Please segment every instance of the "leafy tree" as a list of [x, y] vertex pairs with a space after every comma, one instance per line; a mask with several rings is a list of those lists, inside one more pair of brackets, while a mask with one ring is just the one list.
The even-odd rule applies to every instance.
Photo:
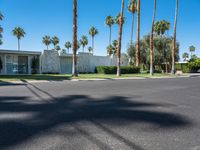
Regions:
[[198, 58], [197, 55], [193, 54], [192, 53], [191, 59], [197, 59]]
[[21, 27], [15, 27], [12, 32], [14, 36], [16, 36], [18, 40], [18, 50], [20, 50], [20, 39], [25, 36], [26, 33], [25, 32]]
[[98, 30], [94, 27], [91, 27], [89, 31], [89, 35], [91, 35], [92, 39], [92, 46], [94, 52], [94, 37], [98, 34]]
[[50, 45], [52, 41], [51, 42], [51, 37], [46, 35], [46, 36], [43, 37], [42, 41], [46, 46], [48, 51], [49, 48], [49, 44]]
[[114, 47], [112, 45], [108, 45], [110, 46], [107, 46], [107, 53], [110, 57], [111, 56], [113, 55]]
[[130, 0], [128, 6], [128, 10], [132, 15], [132, 22], [131, 35], [131, 40], [130, 41], [132, 45], [133, 42], [133, 38], [134, 24], [134, 16], [137, 10], [137, 5], [136, 0]]
[[3, 67], [3, 63], [1, 57], [0, 58], [0, 74], [1, 72], [1, 71]]
[[87, 44], [88, 44], [88, 40], [87, 36], [82, 36], [80, 40], [80, 44], [82, 45], [83, 51], [84, 53], [84, 49]]
[[69, 54], [69, 50], [72, 46], [70, 42], [68, 40], [65, 44], [66, 49], [67, 48]]
[[132, 43], [133, 44], [129, 44], [127, 49], [127, 53], [130, 60], [130, 65], [133, 65], [134, 63], [133, 64], [135, 57], [134, 58], [136, 49], [134, 44]]
[[185, 54], [184, 52], [182, 56], [183, 60], [183, 61], [187, 61], [188, 57], [189, 59], [189, 54], [185, 52]]
[[38, 57], [34, 57], [33, 56], [31, 65], [32, 73], [33, 74], [37, 74], [38, 73], [39, 65], [39, 58]]
[[114, 21], [113, 17], [111, 16], [107, 16], [106, 19], [105, 23], [110, 29], [109, 42], [110, 46], [111, 45], [112, 35], [112, 27], [115, 22]]
[[51, 42], [54, 46], [55, 51], [56, 49], [57, 44], [58, 45], [60, 41], [58, 37], [57, 36], [53, 36], [55, 37], [52, 37]]

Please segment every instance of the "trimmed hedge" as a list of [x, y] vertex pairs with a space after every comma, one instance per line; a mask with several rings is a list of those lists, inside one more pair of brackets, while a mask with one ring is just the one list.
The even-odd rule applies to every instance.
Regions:
[[[115, 66], [97, 66], [96, 69], [96, 73], [99, 74], [116, 74], [117, 70], [117, 67]], [[140, 73], [140, 69], [139, 67], [127, 66], [122, 66], [121, 69], [121, 73], [124, 74], [133, 74]]]

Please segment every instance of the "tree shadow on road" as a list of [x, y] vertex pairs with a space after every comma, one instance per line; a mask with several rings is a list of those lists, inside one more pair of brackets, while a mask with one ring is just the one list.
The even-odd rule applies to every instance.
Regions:
[[[40, 100], [42, 101], [31, 100], [30, 97], [14, 97], [10, 96], [6, 97], [0, 97], [0, 116], [3, 114], [30, 114], [26, 117], [22, 116], [18, 118], [12, 117], [14, 118], [0, 117], [0, 149], [8, 148], [24, 142], [29, 139], [43, 132], [50, 130], [57, 126], [62, 125], [81, 123], [83, 121], [87, 121], [99, 128], [105, 132], [109, 135], [120, 141], [132, 149], [142, 150], [143, 148], [111, 129], [105, 126], [104, 124], [108, 124], [114, 126], [123, 126], [129, 124], [139, 123], [143, 123], [151, 125], [166, 130], [177, 127], [182, 128], [189, 127], [192, 123], [186, 117], [178, 115], [171, 113], [148, 110], [148, 108], [152, 108], [160, 106], [165, 107], [165, 104], [140, 102], [131, 100], [127, 97], [114, 96], [112, 97], [107, 97], [103, 99], [94, 99], [89, 96], [85, 95], [67, 95], [69, 96], [57, 97], [54, 99], [51, 97], [50, 101]], [[85, 130], [85, 131], [81, 128], [75, 127], [76, 130], [101, 149], [104, 148], [109, 149], [109, 146], [95, 138]]]

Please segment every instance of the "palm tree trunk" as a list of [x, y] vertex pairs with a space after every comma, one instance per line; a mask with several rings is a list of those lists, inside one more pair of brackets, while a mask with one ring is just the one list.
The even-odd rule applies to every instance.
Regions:
[[136, 40], [137, 38], [136, 45], [136, 66], [139, 66], [140, 62], [140, 0], [138, 0], [137, 9], [137, 31], [136, 38], [137, 36]]
[[94, 36], [92, 36], [92, 43], [93, 53], [94, 51]]
[[131, 40], [130, 41], [132, 46], [133, 42], [133, 38], [134, 26], [134, 13], [132, 13], [132, 22], [131, 35]]
[[112, 35], [112, 27], [110, 25], [110, 36], [109, 41], [109, 45], [111, 45]]
[[122, 20], [123, 22], [123, 18], [124, 6], [124, 0], [122, 0], [121, 7], [121, 14], [119, 15], [121, 15], [119, 28], [118, 37], [118, 44], [117, 59], [117, 76], [121, 76], [121, 72], [120, 68], [121, 62], [121, 44], [122, 36], [123, 24]]
[[77, 0], [73, 0], [73, 49], [72, 47], [73, 51], [73, 55], [72, 60], [73, 58], [72, 63], [72, 76], [78, 76], [77, 73], [77, 63], [76, 59], [77, 43]]
[[48, 49], [48, 44], [47, 46], [47, 51]]
[[20, 39], [18, 37], [18, 51], [20, 51]]
[[156, 0], [154, 0], [154, 8], [153, 12], [152, 25], [150, 39], [150, 74], [152, 77], [153, 73], [153, 38], [154, 28], [154, 24], [156, 12]]
[[175, 74], [175, 57], [176, 43], [176, 36], [177, 24], [178, 10], [178, 0], [176, 0], [176, 8], [175, 12], [174, 27], [174, 36], [173, 40], [172, 55], [172, 68], [171, 73], [174, 74]]
[[166, 73], [168, 73], [168, 50], [166, 50]]

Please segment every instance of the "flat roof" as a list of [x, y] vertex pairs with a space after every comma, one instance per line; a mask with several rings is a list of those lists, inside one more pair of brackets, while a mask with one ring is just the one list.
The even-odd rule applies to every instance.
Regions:
[[41, 52], [35, 51], [25, 51], [11, 50], [6, 50], [0, 49], [0, 54], [16, 54], [29, 55], [41, 55]]

